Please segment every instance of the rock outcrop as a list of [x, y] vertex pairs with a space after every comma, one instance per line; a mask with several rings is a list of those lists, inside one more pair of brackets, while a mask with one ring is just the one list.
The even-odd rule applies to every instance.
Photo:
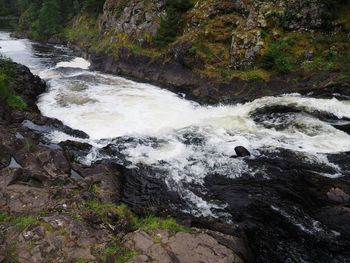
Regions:
[[[101, 33], [112, 32], [116, 34], [121, 33], [126, 35], [133, 39], [141, 41], [145, 41], [149, 38], [155, 36], [159, 28], [159, 21], [161, 16], [164, 15], [165, 7], [165, 0], [139, 1], [132, 0], [132, 1], [123, 0], [121, 1], [107, 0], [104, 6], [103, 13], [100, 19], [99, 24]], [[111, 39], [111, 41], [118, 41], [118, 39]]]

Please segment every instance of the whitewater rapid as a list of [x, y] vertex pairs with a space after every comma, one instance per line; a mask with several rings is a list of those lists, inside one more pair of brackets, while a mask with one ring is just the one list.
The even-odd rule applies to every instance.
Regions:
[[[35, 49], [35, 44], [27, 40], [12, 39], [4, 33], [0, 33], [0, 52], [17, 62], [25, 64], [35, 73], [48, 82], [50, 88], [39, 98], [38, 106], [43, 115], [61, 120], [64, 124], [87, 133], [91, 139], [77, 139], [61, 132], [55, 132], [47, 136], [55, 143], [67, 140], [76, 140], [89, 143], [94, 146], [90, 154], [81, 158], [81, 162], [90, 164], [97, 160], [119, 158], [117, 155], [107, 155], [101, 149], [110, 144], [127, 159], [129, 167], [136, 167], [139, 163], [155, 168], [154, 176], [165, 181], [170, 189], [178, 192], [189, 205], [189, 212], [199, 216], [219, 216], [212, 211], [224, 208], [225, 204], [203, 200], [206, 191], [203, 186], [206, 177], [213, 174], [237, 179], [245, 173], [254, 175], [255, 171], [248, 166], [244, 158], [233, 158], [236, 146], [245, 146], [252, 154], [252, 158], [259, 156], [261, 151], [273, 151], [277, 149], [286, 149], [298, 152], [309, 162], [319, 165], [331, 167], [334, 172], [325, 176], [335, 177], [343, 175], [341, 169], [327, 159], [327, 154], [337, 153], [350, 151], [350, 135], [333, 127], [330, 123], [308, 114], [292, 113], [258, 122], [251, 116], [254, 112], [267, 106], [283, 106], [301, 109], [308, 113], [325, 112], [340, 118], [350, 118], [350, 101], [333, 99], [319, 99], [293, 94], [274, 97], [266, 97], [244, 104], [213, 106], [204, 106], [186, 99], [179, 95], [153, 85], [131, 81], [120, 77], [89, 71], [89, 62], [81, 58], [74, 57], [65, 47], [50, 47], [49, 52]], [[200, 190], [202, 186], [201, 195], [191, 188], [196, 184]], [[264, 171], [262, 166], [259, 172]]]

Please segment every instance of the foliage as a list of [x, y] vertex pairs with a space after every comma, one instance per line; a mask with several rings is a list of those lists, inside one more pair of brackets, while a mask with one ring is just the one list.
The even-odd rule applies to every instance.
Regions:
[[0, 0], [0, 16], [15, 16], [19, 14], [20, 4], [18, 0]]
[[84, 0], [82, 5], [83, 7], [83, 11], [86, 11], [95, 14], [99, 14], [102, 10], [105, 0]]
[[19, 30], [27, 32], [33, 37], [37, 39], [46, 39], [55, 35], [60, 35], [65, 27], [71, 20], [75, 16], [79, 14], [88, 13], [95, 16], [101, 12], [104, 4], [105, 0], [21, 0], [22, 11], [19, 23]]
[[56, 0], [45, 0], [43, 3], [39, 13], [38, 27], [36, 32], [37, 34], [37, 38], [41, 38], [43, 37], [45, 38], [60, 33], [62, 29], [62, 25], [61, 16], [62, 16], [59, 2]]
[[340, 12], [348, 2], [348, 0], [321, 0], [321, 1], [324, 6], [322, 14], [322, 20], [323, 28], [329, 31], [333, 29], [332, 22], [339, 16]]
[[91, 47], [96, 50], [98, 47], [100, 43], [99, 42], [99, 37], [98, 24], [96, 19], [88, 16], [81, 16], [76, 26], [72, 27], [67, 27], [64, 31], [63, 33], [65, 37], [69, 42], [76, 43], [82, 43], [83, 47], [89, 50]]
[[193, 5], [191, 1], [187, 0], [168, 0], [166, 6], [166, 15], [161, 18], [160, 27], [155, 38], [155, 43], [160, 46], [165, 46], [174, 41], [179, 34], [181, 27], [181, 17], [182, 13], [190, 9]]
[[19, 216], [10, 216], [10, 215], [6, 213], [0, 212], [0, 222], [8, 222], [14, 225], [15, 226], [17, 231], [21, 232], [29, 226], [33, 224], [37, 221], [35, 217], [23, 215]]
[[139, 228], [146, 231], [147, 232], [153, 232], [159, 229], [166, 230], [167, 230], [174, 234], [180, 232], [184, 232], [186, 233], [190, 231], [189, 229], [184, 227], [180, 225], [172, 218], [160, 219], [160, 218], [153, 215], [150, 215], [146, 217], [140, 220], [139, 220], [138, 224]]
[[22, 99], [22, 97], [16, 95], [12, 95], [7, 98], [6, 103], [12, 108], [19, 110], [25, 110], [28, 106], [26, 102]]
[[23, 110], [27, 109], [27, 105], [25, 101], [19, 96], [16, 93], [12, 87], [16, 82], [15, 64], [9, 60], [0, 57], [0, 98], [4, 99], [4, 100], [8, 106], [14, 109]]
[[263, 80], [268, 81], [270, 77], [270, 73], [265, 70], [261, 69], [255, 69], [243, 71], [236, 70], [228, 68], [217, 68], [216, 70], [220, 77], [223, 81], [228, 81], [234, 78], [235, 77], [245, 80]]
[[106, 247], [98, 250], [96, 254], [96, 256], [99, 262], [107, 262], [108, 257], [109, 258], [115, 258], [115, 263], [124, 263], [126, 262], [136, 255], [136, 253], [127, 248], [123, 246], [119, 240], [115, 239], [113, 239]]
[[[159, 229], [167, 230], [174, 234], [178, 232], [189, 232], [190, 230], [176, 223], [174, 219], [170, 218], [162, 219], [153, 215], [149, 215], [143, 218], [138, 218], [126, 205], [122, 204], [118, 206], [108, 203], [102, 203], [95, 199], [82, 203], [79, 208], [79, 213], [93, 212], [101, 218], [104, 223], [111, 224], [115, 222], [108, 215], [112, 213], [118, 217], [118, 221], [130, 223], [131, 229], [141, 229], [151, 234], [152, 234]], [[99, 262], [106, 262], [106, 258], [115, 258], [117, 263], [123, 263], [128, 261], [128, 260], [136, 255], [134, 252], [124, 247], [118, 239], [114, 239], [105, 247], [97, 250], [94, 254]], [[88, 260], [81, 259], [76, 262], [82, 263], [89, 262]]]
[[82, 212], [92, 211], [98, 215], [103, 220], [107, 222], [109, 221], [108, 214], [110, 212], [117, 214], [119, 218], [129, 222], [134, 229], [142, 229], [148, 232], [152, 232], [158, 229], [168, 230], [173, 233], [182, 232], [189, 232], [190, 230], [178, 224], [175, 220], [171, 218], [167, 218], [163, 219], [155, 216], [151, 214], [143, 218], [139, 218], [133, 213], [130, 210], [126, 205], [122, 204], [118, 206], [112, 204], [106, 203], [102, 203], [96, 200], [91, 200], [84, 203], [79, 207]]
[[271, 70], [281, 74], [287, 73], [293, 70], [294, 65], [289, 57], [290, 48], [294, 43], [294, 38], [282, 38], [284, 39], [275, 40], [270, 43], [268, 49], [262, 57], [260, 63], [261, 67], [267, 70]]

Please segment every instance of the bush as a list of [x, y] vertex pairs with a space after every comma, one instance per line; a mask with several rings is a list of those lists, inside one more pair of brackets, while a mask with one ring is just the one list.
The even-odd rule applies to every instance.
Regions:
[[8, 103], [6, 104], [12, 108], [19, 110], [24, 110], [26, 109], [28, 105], [26, 103], [22, 98], [22, 97], [16, 95], [12, 95], [8, 97], [6, 102]]
[[294, 65], [293, 65], [292, 61], [289, 57], [289, 52], [290, 46], [294, 44], [294, 39], [290, 38], [284, 38], [286, 39], [278, 40], [274, 40], [270, 45], [267, 51], [262, 57], [260, 63], [262, 68], [269, 70], [275, 71], [278, 73], [287, 73], [293, 70]]
[[155, 38], [155, 43], [160, 46], [165, 46], [174, 41], [180, 32], [181, 26], [181, 19], [182, 13], [188, 10], [194, 6], [189, 0], [168, 0], [166, 6], [166, 16], [161, 18], [160, 27]]
[[16, 77], [14, 71], [14, 64], [9, 60], [0, 58], [0, 96], [6, 104], [8, 106], [14, 109], [23, 110], [27, 109], [27, 105], [25, 101], [19, 96], [17, 96], [16, 92], [11, 88], [11, 84], [12, 86], [14, 82]]

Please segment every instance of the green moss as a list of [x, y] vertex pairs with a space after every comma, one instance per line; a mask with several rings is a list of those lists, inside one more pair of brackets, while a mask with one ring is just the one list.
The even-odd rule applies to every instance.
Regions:
[[158, 229], [168, 230], [172, 233], [183, 232], [188, 232], [191, 230], [176, 223], [175, 219], [169, 218], [163, 219], [153, 215], [149, 215], [144, 218], [139, 218], [124, 204], [117, 206], [113, 204], [105, 204], [100, 202], [96, 200], [92, 200], [82, 204], [80, 207], [81, 212], [85, 212], [92, 211], [101, 217], [105, 222], [109, 222], [109, 219], [107, 215], [110, 212], [117, 214], [119, 218], [124, 219], [124, 221], [128, 221], [134, 229], [141, 229], [151, 233]]
[[20, 262], [18, 260], [17, 246], [17, 242], [15, 241], [11, 241], [9, 245], [6, 250], [5, 255], [6, 261], [4, 262], [9, 263], [16, 263]]
[[175, 41], [176, 37], [180, 34], [180, 31], [182, 27], [182, 14], [188, 10], [193, 7], [193, 3], [189, 0], [168, 0], [166, 3], [166, 16], [162, 17], [160, 23], [160, 27], [154, 40], [156, 44], [163, 47]]
[[241, 71], [232, 69], [225, 67], [227, 68], [219, 68], [215, 69], [216, 71], [220, 76], [223, 81], [228, 81], [233, 79], [233, 78], [237, 77], [244, 80], [261, 80], [268, 81], [270, 77], [270, 73], [268, 71], [261, 69], [254, 69], [245, 71]]
[[0, 212], [0, 222], [8, 222], [12, 219], [11, 218], [7, 213]]
[[95, 252], [95, 255], [99, 263], [100, 262], [107, 262], [108, 259], [113, 258], [115, 259], [114, 263], [124, 263], [131, 259], [132, 258], [137, 255], [136, 252], [132, 251], [127, 248], [125, 248], [117, 239], [113, 239], [105, 248], [100, 249]]
[[93, 262], [93, 261], [85, 259], [79, 259], [74, 262], [76, 263], [89, 263]]
[[0, 212], [0, 222], [6, 222], [10, 223], [15, 226], [17, 231], [21, 232], [29, 226], [37, 222], [37, 220], [35, 217], [31, 216], [24, 215], [18, 216], [10, 216], [9, 214], [2, 212]]
[[21, 232], [29, 226], [37, 222], [37, 219], [31, 216], [13, 216], [11, 220], [11, 221], [15, 226], [17, 230], [17, 231]]
[[16, 64], [11, 61], [11, 60], [6, 58], [2, 56], [0, 56], [0, 97], [2, 97], [5, 101], [8, 106], [14, 109], [23, 110], [27, 109], [27, 105], [23, 98], [17, 95], [13, 88], [16, 84], [18, 78], [20, 78], [21, 77], [16, 74]]
[[190, 232], [190, 229], [182, 226], [180, 225], [173, 219], [172, 218], [162, 219], [153, 215], [150, 215], [145, 218], [140, 220], [138, 223], [138, 227], [143, 230], [147, 232], [151, 233], [159, 229], [163, 230], [167, 230], [173, 234], [180, 232], [184, 232], [186, 233]]
[[116, 206], [114, 204], [104, 203], [106, 204], [96, 201], [98, 200], [92, 200], [87, 202], [86, 202], [81, 205], [80, 208], [83, 212], [91, 211], [95, 213], [102, 218], [105, 219], [107, 218], [107, 213], [112, 211], [116, 210]]
[[8, 97], [6, 103], [12, 108], [19, 110], [24, 110], [28, 107], [26, 103], [22, 98], [22, 97], [14, 95], [12, 95]]
[[83, 15], [72, 25], [68, 26], [64, 31], [63, 35], [68, 41], [73, 43], [78, 44], [88, 50], [95, 51], [99, 50], [99, 45], [100, 43], [99, 38], [99, 34], [98, 23], [97, 19], [92, 17], [88, 15]]
[[295, 66], [291, 58], [291, 48], [295, 43], [295, 39], [291, 37], [285, 37], [285, 38], [274, 40], [270, 43], [266, 51], [263, 55], [260, 61], [260, 66], [267, 70], [273, 71], [284, 74], [289, 72], [293, 70]]

